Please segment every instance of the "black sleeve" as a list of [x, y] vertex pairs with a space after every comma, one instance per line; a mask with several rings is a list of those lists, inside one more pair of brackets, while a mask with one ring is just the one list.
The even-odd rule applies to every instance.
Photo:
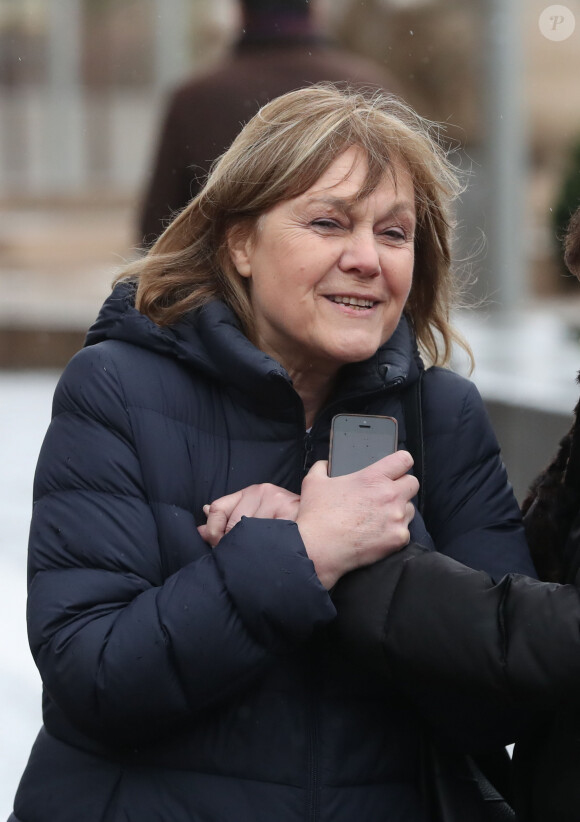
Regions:
[[373, 566], [355, 571], [336, 586], [332, 595], [339, 614], [335, 626], [347, 648], [408, 697], [434, 728], [459, 746], [474, 749], [509, 743], [522, 730], [532, 711], [548, 711], [574, 694], [580, 679], [580, 594], [574, 586], [540, 582], [525, 576], [507, 575], [496, 584], [487, 574], [467, 568], [450, 558], [412, 545]]

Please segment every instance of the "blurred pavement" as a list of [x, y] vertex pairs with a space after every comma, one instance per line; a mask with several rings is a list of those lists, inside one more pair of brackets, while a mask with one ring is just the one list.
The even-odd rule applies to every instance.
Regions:
[[0, 203], [0, 368], [63, 367], [73, 353], [81, 346], [85, 331], [94, 319], [103, 300], [110, 290], [112, 280], [124, 263], [135, 255], [133, 219], [134, 207], [131, 201], [102, 197], [89, 200], [57, 200], [51, 203], [28, 201], [20, 203]]

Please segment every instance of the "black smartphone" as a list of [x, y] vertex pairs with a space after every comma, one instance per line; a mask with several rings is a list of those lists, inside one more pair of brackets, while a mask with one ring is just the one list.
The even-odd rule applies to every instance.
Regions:
[[343, 414], [334, 416], [331, 427], [328, 476], [338, 476], [357, 471], [394, 452], [397, 447], [397, 421], [394, 417], [375, 415]]

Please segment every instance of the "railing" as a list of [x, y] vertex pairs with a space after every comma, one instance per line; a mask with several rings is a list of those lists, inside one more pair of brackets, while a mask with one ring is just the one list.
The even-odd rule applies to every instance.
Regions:
[[[142, 179], [158, 123], [163, 93], [191, 68], [191, 50], [187, 41], [206, 4], [187, 0], [144, 0], [136, 4], [118, 1], [114, 4], [97, 4], [95, 0], [0, 0], [0, 121], [0, 196], [73, 194], [101, 185], [120, 192], [133, 189]], [[130, 42], [138, 76], [120, 78], [117, 63], [126, 53]], [[87, 69], [86, 47], [89, 43], [93, 62]], [[116, 36], [116, 55], [109, 56]]]
[[109, 93], [63, 94], [55, 111], [54, 102], [45, 89], [25, 87], [15, 92], [0, 89], [0, 198], [10, 197], [77, 194], [87, 190], [105, 189], [113, 192], [132, 193], [142, 182], [150, 161], [161, 115], [162, 96], [149, 90], [118, 90]]

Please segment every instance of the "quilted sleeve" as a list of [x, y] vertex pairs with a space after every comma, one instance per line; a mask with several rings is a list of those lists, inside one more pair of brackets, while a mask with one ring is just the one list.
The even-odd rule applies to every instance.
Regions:
[[575, 586], [541, 582], [515, 573], [495, 582], [489, 575], [469, 568], [441, 554], [412, 545], [367, 569], [359, 569], [339, 582], [333, 595], [338, 614], [335, 628], [351, 654], [385, 678], [402, 698], [412, 704], [444, 745], [467, 752], [485, 751], [514, 741], [538, 721], [538, 716], [574, 699], [580, 679], [580, 593]]
[[528, 551], [519, 509], [503, 465], [497, 440], [484, 405], [475, 385], [450, 371], [434, 367], [426, 372], [424, 383], [424, 404], [425, 456], [424, 475], [425, 499], [425, 520], [437, 550], [471, 567], [485, 571], [497, 580], [512, 572], [535, 576], [535, 570]]
[[123, 744], [155, 737], [242, 689], [262, 674], [271, 661], [307, 638], [316, 626], [331, 621], [336, 613], [326, 590], [320, 585], [294, 523], [248, 519], [231, 531], [214, 552], [204, 545], [192, 524], [192, 557], [197, 557], [166, 579], [153, 513], [146, 496], [141, 465], [132, 433], [126, 398], [110, 350], [99, 345], [81, 351], [68, 366], [56, 390], [52, 420], [40, 454], [34, 485], [34, 507], [30, 534], [28, 618], [30, 644], [47, 693], [72, 724], [92, 736]]
[[[553, 710], [576, 696], [580, 677], [580, 591], [574, 586], [543, 582], [519, 575], [507, 575], [496, 583], [485, 573], [477, 572], [443, 556], [411, 549], [408, 556], [404, 551], [393, 561], [388, 573], [394, 577], [393, 606], [384, 622], [383, 651], [398, 676], [407, 682], [421, 676], [431, 677], [457, 694], [462, 692], [496, 699], [506, 704], [541, 710]], [[419, 598], [435, 618], [421, 618], [414, 604]]]

